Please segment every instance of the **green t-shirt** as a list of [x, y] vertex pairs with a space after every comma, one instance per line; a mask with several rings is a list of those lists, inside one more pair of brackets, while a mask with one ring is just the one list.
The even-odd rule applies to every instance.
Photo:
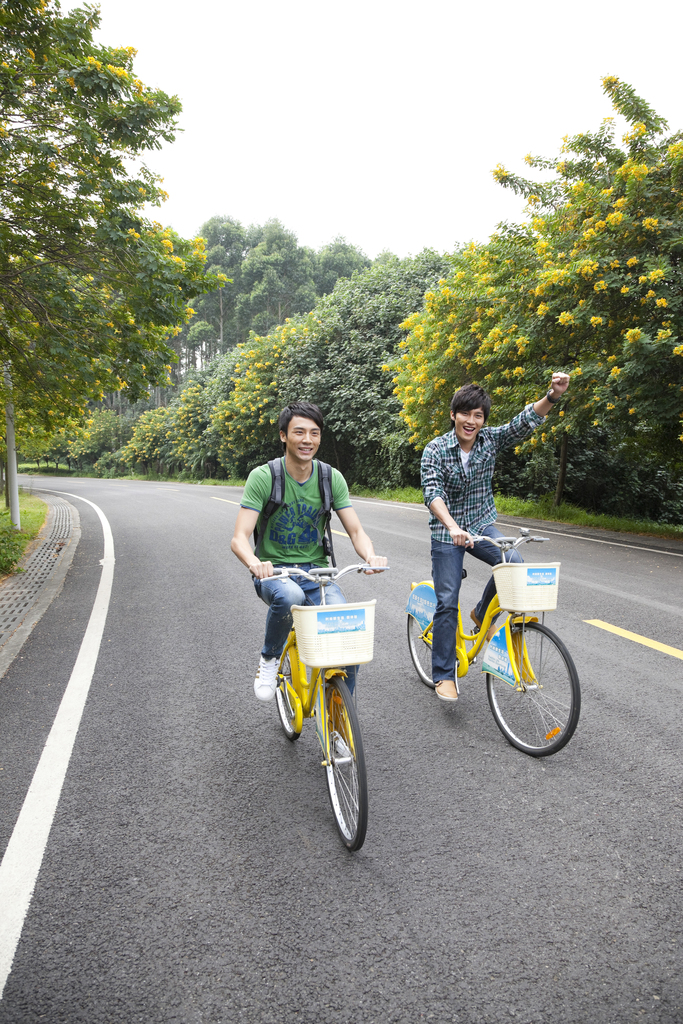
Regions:
[[[311, 563], [320, 566], [327, 565], [327, 560], [322, 549], [322, 537], [318, 530], [322, 514], [322, 503], [318, 481], [318, 470], [317, 461], [313, 461], [313, 472], [307, 481], [301, 485], [287, 473], [282, 459], [285, 476], [285, 504], [275, 511], [268, 522], [267, 529], [260, 548], [260, 559], [278, 565]], [[247, 480], [241, 503], [242, 507], [261, 512], [269, 500], [272, 487], [272, 478], [269, 466], [265, 464], [251, 471]], [[348, 488], [343, 476], [336, 469], [332, 469], [332, 506], [335, 511], [351, 507]], [[256, 527], [260, 531], [262, 519], [260, 515]]]

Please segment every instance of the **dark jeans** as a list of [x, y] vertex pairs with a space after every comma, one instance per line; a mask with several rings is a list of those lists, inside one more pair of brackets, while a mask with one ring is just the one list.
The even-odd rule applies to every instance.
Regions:
[[[318, 584], [303, 577], [281, 579], [277, 577], [271, 577], [261, 580], [254, 577], [254, 584], [257, 594], [269, 607], [264, 644], [261, 653], [264, 658], [280, 657], [293, 623], [291, 609], [292, 605], [320, 605], [320, 593]], [[325, 589], [326, 605], [346, 604], [346, 599], [340, 587], [331, 582]], [[352, 694], [355, 687], [358, 666], [345, 666], [347, 686]], [[288, 567], [300, 568], [308, 572], [313, 567], [309, 564]]]
[[[435, 682], [445, 679], [455, 679], [455, 639], [457, 627], [457, 614], [464, 556], [466, 551], [490, 565], [498, 565], [502, 560], [502, 554], [498, 548], [484, 541], [478, 542], [471, 549], [432, 539], [431, 549], [432, 557], [432, 572], [437, 604], [433, 624], [432, 651], [432, 677]], [[492, 574], [475, 609], [476, 618], [481, 622], [496, 591], [495, 582]], [[480, 532], [484, 535], [498, 538], [504, 535], [494, 526], [487, 526]], [[523, 562], [518, 552], [513, 550], [506, 555], [506, 561]]]

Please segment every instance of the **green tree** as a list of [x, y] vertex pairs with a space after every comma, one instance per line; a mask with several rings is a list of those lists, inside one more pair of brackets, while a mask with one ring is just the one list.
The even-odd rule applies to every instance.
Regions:
[[159, 90], [148, 90], [133, 73], [134, 49], [96, 46], [92, 39], [100, 14], [91, 7], [62, 16], [56, 0], [35, 5], [24, 0], [6, 0], [0, 13], [0, 358], [11, 365], [14, 403], [48, 426], [84, 408], [87, 399], [100, 399], [103, 393], [123, 389], [133, 400], [166, 380], [172, 352], [165, 340], [188, 319], [187, 302], [219, 282], [204, 275], [204, 241], [189, 242], [140, 216], [144, 203], [159, 204], [165, 196], [155, 175], [143, 166], [129, 170], [144, 151], [171, 140], [180, 103]]
[[287, 229], [277, 220], [271, 220], [261, 227], [251, 227], [247, 235], [249, 252], [241, 266], [241, 292], [236, 305], [237, 321], [243, 338], [250, 330], [264, 334], [277, 324], [282, 324], [286, 318], [312, 310], [317, 298], [314, 274], [315, 262], [312, 251], [298, 245], [296, 235]]
[[131, 440], [119, 451], [119, 460], [133, 469], [138, 464], [142, 466], [145, 474], [151, 470], [161, 472], [163, 461], [168, 452], [168, 436], [170, 413], [167, 408], [162, 407], [144, 412], [134, 425]]
[[[228, 278], [225, 285], [199, 298], [195, 304], [200, 320], [210, 325], [213, 331], [204, 359], [209, 359], [247, 339], [251, 330], [262, 335], [288, 317], [310, 311], [320, 296], [331, 292], [338, 279], [367, 268], [371, 261], [357, 248], [340, 237], [316, 252], [299, 245], [295, 235], [276, 220], [246, 228], [233, 218], [216, 216], [201, 226], [200, 235], [206, 239], [208, 272]], [[194, 324], [184, 330], [177, 344], [177, 351], [189, 371], [197, 366], [195, 354], [198, 347], [192, 333], [198, 326]]]
[[320, 249], [316, 255], [314, 271], [314, 278], [317, 292], [320, 297], [332, 292], [337, 281], [341, 278], [351, 278], [354, 273], [363, 271], [369, 267], [371, 262], [361, 250], [347, 242], [343, 237], [336, 237], [333, 242]]
[[243, 472], [277, 453], [279, 445], [274, 427], [280, 407], [298, 397], [319, 403], [327, 418], [322, 455], [356, 482], [403, 483], [414, 474], [416, 458], [398, 416], [399, 408], [385, 364], [393, 355], [403, 334], [400, 325], [408, 312], [421, 304], [425, 289], [444, 273], [448, 263], [436, 254], [428, 251], [406, 261], [391, 257], [348, 280], [339, 280], [333, 292], [320, 300], [310, 315], [291, 318], [265, 336], [253, 335], [247, 343], [239, 346], [234, 368], [234, 391], [216, 406], [212, 418], [213, 428], [222, 438], [218, 451], [222, 464]]

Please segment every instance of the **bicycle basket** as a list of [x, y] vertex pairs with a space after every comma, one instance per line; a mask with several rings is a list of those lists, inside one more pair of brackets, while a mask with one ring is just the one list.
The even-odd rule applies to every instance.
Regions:
[[302, 662], [311, 667], [334, 667], [367, 663], [373, 659], [375, 600], [368, 602], [321, 606], [292, 606], [292, 612], [299, 656]]
[[516, 612], [548, 611], [556, 609], [558, 591], [560, 562], [542, 564], [516, 563], [502, 563], [493, 567], [493, 573], [501, 609]]

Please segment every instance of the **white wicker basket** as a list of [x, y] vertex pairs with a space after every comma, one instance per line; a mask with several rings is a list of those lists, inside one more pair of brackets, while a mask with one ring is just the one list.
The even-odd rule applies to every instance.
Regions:
[[299, 656], [303, 663], [312, 667], [340, 667], [370, 662], [373, 658], [375, 606], [376, 600], [369, 602], [321, 606], [292, 606], [292, 612]]
[[493, 571], [500, 607], [505, 610], [519, 612], [546, 611], [554, 610], [557, 605], [560, 562], [539, 564], [519, 563], [502, 563], [493, 567]]

